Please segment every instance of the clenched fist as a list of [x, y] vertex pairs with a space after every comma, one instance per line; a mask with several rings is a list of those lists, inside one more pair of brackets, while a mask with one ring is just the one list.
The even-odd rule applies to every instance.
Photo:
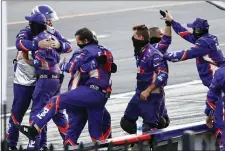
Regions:
[[213, 128], [213, 123], [215, 119], [215, 117], [213, 116], [208, 116], [206, 119], [206, 124], [208, 127], [209, 128]]
[[147, 99], [150, 94], [148, 89], [144, 90], [140, 95], [140, 98], [143, 100], [147, 100]]

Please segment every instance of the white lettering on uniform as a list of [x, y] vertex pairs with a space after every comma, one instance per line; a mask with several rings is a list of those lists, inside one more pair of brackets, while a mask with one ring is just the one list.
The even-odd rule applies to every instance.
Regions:
[[97, 90], [99, 90], [99, 87], [98, 87], [94, 85], [90, 85], [90, 88]]
[[158, 76], [158, 79], [161, 81], [163, 81], [163, 78], [160, 76]]
[[40, 78], [47, 78], [47, 75], [40, 75]]
[[27, 132], [28, 132], [28, 128], [24, 127], [24, 131]]
[[57, 78], [57, 75], [52, 75], [52, 78]]
[[35, 143], [35, 141], [31, 140], [30, 141], [28, 145], [28, 147], [32, 147], [30, 148], [34, 147]]
[[39, 114], [37, 114], [37, 116], [39, 119], [43, 119], [41, 118], [43, 117], [48, 113], [49, 109], [45, 108], [44, 108], [42, 112]]

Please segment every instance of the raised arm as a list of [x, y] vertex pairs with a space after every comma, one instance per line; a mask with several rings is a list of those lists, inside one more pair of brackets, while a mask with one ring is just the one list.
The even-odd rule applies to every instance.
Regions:
[[193, 44], [195, 43], [197, 39], [194, 37], [194, 35], [185, 28], [179, 23], [174, 20], [173, 21], [172, 15], [167, 12], [165, 12], [165, 17], [161, 18], [171, 23], [173, 30], [184, 39]]
[[179, 23], [174, 20], [172, 20], [171, 23], [173, 30], [181, 37], [187, 41], [193, 44], [195, 43], [197, 39], [194, 37], [194, 35], [185, 28]]
[[159, 43], [156, 44], [155, 47], [157, 49], [163, 54], [165, 54], [167, 51], [171, 43], [172, 39], [172, 37], [167, 35], [163, 35], [162, 38]]

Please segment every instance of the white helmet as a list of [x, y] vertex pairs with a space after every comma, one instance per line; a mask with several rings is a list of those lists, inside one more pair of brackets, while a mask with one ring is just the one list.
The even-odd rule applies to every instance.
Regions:
[[32, 13], [30, 14], [36, 14], [34, 13], [38, 12], [46, 16], [47, 20], [49, 20], [54, 21], [59, 20], [59, 19], [55, 11], [54, 10], [54, 9], [47, 5], [41, 5], [37, 6], [32, 9]]

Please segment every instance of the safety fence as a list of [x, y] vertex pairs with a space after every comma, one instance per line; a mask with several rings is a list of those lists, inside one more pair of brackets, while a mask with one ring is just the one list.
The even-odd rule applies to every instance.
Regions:
[[[180, 137], [175, 137], [167, 139], [167, 141], [158, 141], [156, 136], [155, 138], [154, 135], [145, 134], [141, 136], [137, 136], [133, 135], [126, 139], [117, 139], [109, 140], [106, 142], [85, 143], [85, 145], [82, 141], [78, 146], [71, 148], [67, 146], [64, 147], [64, 151], [74, 150], [75, 151], [101, 151], [105, 150], [110, 151], [129, 151], [127, 150], [136, 151], [176, 151], [180, 150], [185, 151], [193, 151], [197, 150], [200, 151], [213, 150], [215, 151], [216, 146], [218, 146], [218, 141], [214, 141], [213, 139], [209, 140], [209, 137], [207, 138], [196, 139], [198, 134], [193, 131], [186, 130]], [[2, 141], [1, 148], [2, 151], [8, 151], [7, 141]], [[50, 144], [49, 149], [50, 151], [54, 151], [58, 150], [53, 146], [55, 145]], [[24, 150], [21, 145], [18, 150], [20, 151], [24, 151]]]

